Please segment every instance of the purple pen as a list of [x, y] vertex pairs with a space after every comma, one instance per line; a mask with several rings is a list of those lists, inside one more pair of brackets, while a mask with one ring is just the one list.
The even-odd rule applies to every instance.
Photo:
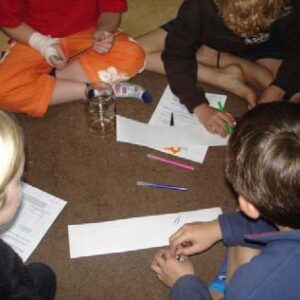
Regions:
[[181, 191], [187, 191], [187, 189], [186, 187], [171, 185], [167, 184], [155, 183], [142, 181], [138, 181], [136, 182], [137, 186], [143, 186], [152, 188], [165, 189]]

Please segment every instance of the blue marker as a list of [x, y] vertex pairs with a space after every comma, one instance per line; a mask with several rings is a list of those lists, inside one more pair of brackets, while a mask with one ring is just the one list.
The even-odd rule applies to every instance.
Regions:
[[138, 181], [136, 182], [137, 186], [143, 186], [152, 188], [165, 189], [181, 191], [185, 191], [188, 189], [185, 187], [172, 185], [166, 184], [154, 183], [142, 181]]

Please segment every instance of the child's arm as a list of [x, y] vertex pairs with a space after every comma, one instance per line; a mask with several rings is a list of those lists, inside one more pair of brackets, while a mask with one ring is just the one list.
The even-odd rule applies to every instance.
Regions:
[[121, 22], [122, 13], [114, 13], [104, 12], [100, 14], [97, 21], [97, 29], [95, 30], [101, 29], [108, 32], [112, 33], [116, 32], [115, 31], [119, 26]]
[[25, 23], [21, 23], [20, 25], [14, 28], [2, 27], [3, 31], [12, 39], [25, 44], [29, 44], [29, 40], [31, 36], [35, 31], [34, 29]]
[[96, 28], [94, 35], [94, 48], [97, 52], [101, 53], [105, 53], [109, 52], [113, 45], [114, 37], [114, 33], [117, 29], [119, 26], [121, 22], [121, 18], [122, 14], [120, 13], [114, 13], [104, 12], [99, 15]]
[[187, 256], [204, 251], [220, 240], [222, 239], [222, 235], [220, 226], [218, 220], [207, 222], [197, 222], [186, 224], [182, 227], [170, 237], [170, 251], [172, 256], [174, 257], [178, 255], [185, 255]]
[[174, 22], [166, 38], [165, 47], [162, 53], [162, 59], [172, 92], [180, 99], [181, 104], [184, 104], [190, 112], [195, 112], [199, 120], [210, 133], [222, 135], [224, 138], [227, 134], [226, 127], [226, 123], [233, 125], [234, 120], [230, 115], [209, 106], [208, 100], [207, 100], [203, 89], [197, 85], [198, 64], [196, 57], [196, 52], [202, 44], [203, 24], [202, 25], [203, 5], [203, 1], [192, 0], [188, 1], [184, 1]]
[[12, 39], [22, 43], [30, 46], [40, 52], [41, 54], [46, 60], [49, 64], [57, 68], [61, 68], [66, 64], [66, 59], [62, 50], [59, 44], [59, 39], [54, 39], [50, 37], [41, 34], [37, 32], [31, 27], [25, 23], [22, 23], [16, 27], [12, 28], [6, 27], [2, 27], [3, 31]]

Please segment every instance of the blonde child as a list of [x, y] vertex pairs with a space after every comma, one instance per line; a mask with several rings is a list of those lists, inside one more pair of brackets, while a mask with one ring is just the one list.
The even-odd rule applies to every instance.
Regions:
[[197, 222], [185, 225], [170, 237], [170, 248], [163, 249], [156, 254], [152, 264], [152, 269], [161, 281], [171, 288], [171, 300], [177, 300], [212, 299], [208, 289], [202, 281], [196, 277], [192, 265], [187, 257], [183, 262], [176, 260], [176, 256], [187, 256], [202, 252], [208, 249], [221, 239], [228, 248], [228, 263], [225, 267], [226, 271], [225, 294], [221, 295], [214, 294], [215, 299], [221, 297], [225, 300], [298, 300], [300, 295], [300, 287], [298, 283], [300, 274], [300, 116], [300, 105], [294, 103], [274, 102], [259, 105], [244, 115], [235, 128], [230, 138], [227, 152], [226, 175], [238, 195], [238, 201], [240, 212], [223, 214], [217, 220], [209, 222]]
[[[0, 274], [0, 299], [13, 299], [17, 300], [30, 299], [35, 299], [50, 300], [54, 299], [56, 284], [55, 274], [47, 265], [40, 263], [32, 263], [28, 265], [24, 265], [19, 257], [10, 246], [0, 239], [0, 263], [1, 267]], [[0, 110], [0, 226], [11, 221], [17, 212], [21, 202], [21, 191], [20, 182], [23, 171], [25, 157], [24, 152], [23, 138], [21, 130], [11, 116]]]
[[0, 0], [0, 27], [11, 39], [10, 47], [0, 61], [0, 107], [16, 112], [23, 112], [33, 116], [43, 116], [47, 110], [48, 106], [82, 99], [84, 99], [87, 83], [101, 81], [110, 83], [129, 79], [136, 75], [144, 66], [144, 52], [140, 46], [125, 33], [118, 30], [122, 14], [127, 8], [126, 0], [80, 0], [24, 1], [14, 0], [10, 1]]
[[258, 103], [283, 100], [291, 98], [298, 102], [300, 98], [300, 24], [299, 18], [300, 10], [300, 0], [239, 0], [235, 1], [225, 0], [185, 0], [180, 9], [177, 18], [154, 31], [139, 38], [138, 41], [146, 51], [146, 69], [161, 73], [166, 73], [172, 90], [186, 106], [190, 112], [194, 112], [209, 132], [226, 136], [226, 122], [234, 122], [232, 116], [209, 106], [206, 98], [203, 89], [197, 86], [198, 81], [222, 88], [246, 99], [250, 108]]

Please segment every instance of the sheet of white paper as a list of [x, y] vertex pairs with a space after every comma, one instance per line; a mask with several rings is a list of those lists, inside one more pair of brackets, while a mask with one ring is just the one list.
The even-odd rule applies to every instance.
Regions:
[[[174, 116], [174, 127], [182, 127], [189, 126], [202, 127], [204, 131], [205, 129], [199, 121], [195, 114], [189, 113], [186, 107], [180, 103], [179, 99], [172, 93], [169, 84], [165, 90], [148, 124], [155, 125], [159, 125], [170, 126], [170, 122], [171, 112]], [[218, 108], [218, 100], [224, 105], [226, 100], [226, 95], [222, 95], [210, 93], [205, 93], [206, 96], [209, 102], [210, 106]]]
[[3, 228], [1, 228], [0, 237], [16, 251], [22, 259], [25, 262], [37, 246], [52, 224], [66, 204], [66, 201], [60, 199], [42, 191], [27, 184], [23, 183], [22, 185], [23, 195], [22, 204], [18, 213], [12, 222]]
[[[174, 127], [196, 126], [200, 126], [205, 130], [197, 118], [195, 114], [190, 114], [184, 105], [180, 104], [179, 99], [171, 91], [169, 86], [167, 86], [148, 124], [170, 126], [170, 121], [171, 113], [173, 113], [174, 119]], [[184, 147], [180, 147], [179, 149], [175, 149], [171, 146], [163, 148], [159, 147], [155, 147], [156, 150], [193, 161], [201, 163], [203, 162], [207, 152], [209, 146], [200, 146], [188, 147], [187, 145]], [[211, 106], [218, 108], [218, 100], [224, 106], [226, 99], [225, 95], [214, 94], [210, 93], [206, 93], [206, 96]]]
[[76, 225], [69, 225], [68, 229], [70, 249], [70, 257], [72, 258], [112, 253], [117, 253], [157, 247], [168, 245], [170, 236], [182, 226], [186, 223], [197, 221], [209, 221], [217, 218], [222, 212], [221, 208], [215, 208], [206, 209], [153, 216], [140, 217], [95, 223]]
[[146, 146], [153, 148], [154, 147], [168, 147], [172, 144], [172, 147], [190, 147], [202, 145], [206, 145], [215, 146], [224, 145], [227, 143], [227, 139], [222, 138], [219, 136], [211, 135], [201, 127], [191, 126], [188, 130], [184, 127], [176, 127], [151, 125], [132, 120], [118, 115], [117, 118], [117, 141], [124, 142]]

